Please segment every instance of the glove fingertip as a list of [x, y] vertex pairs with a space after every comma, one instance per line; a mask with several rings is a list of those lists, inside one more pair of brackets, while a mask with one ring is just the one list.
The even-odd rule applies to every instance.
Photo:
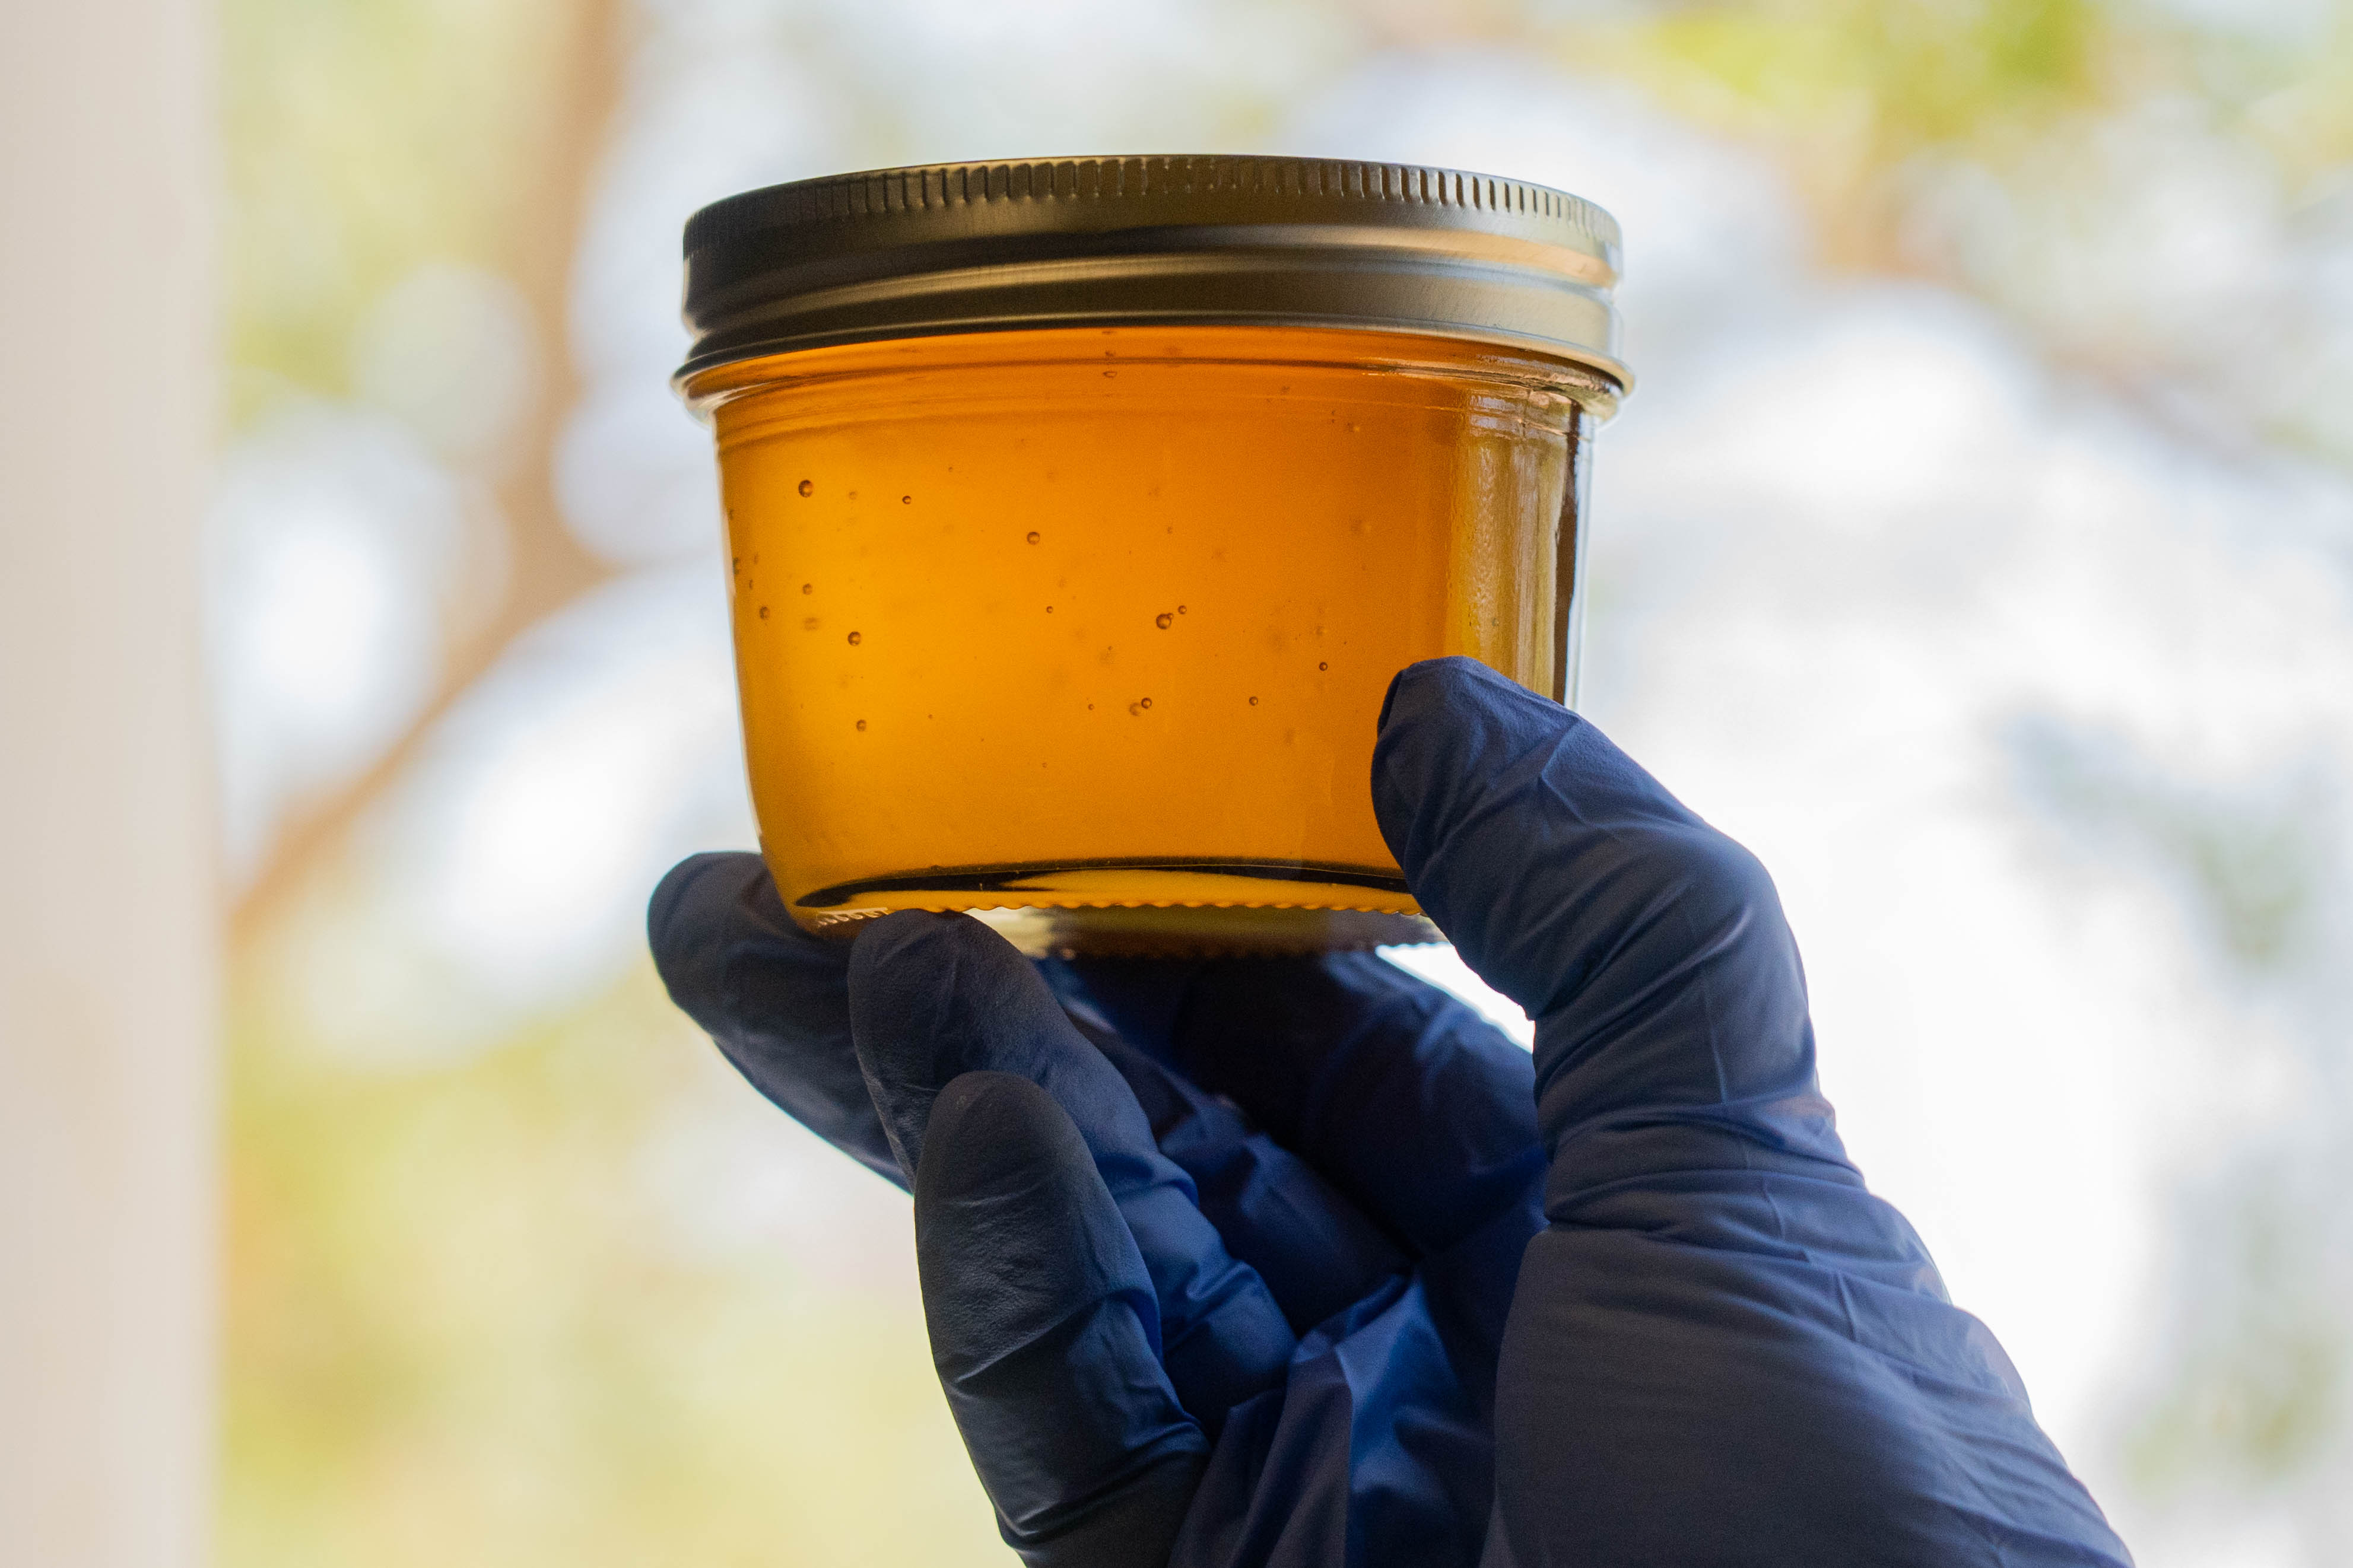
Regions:
[[[1055, 1196], [1050, 1189], [1074, 1183], [1082, 1187], [1094, 1173], [1092, 1158], [1074, 1123], [1044, 1089], [1016, 1074], [991, 1069], [962, 1072], [941, 1090], [933, 1107], [924, 1159], [918, 1167], [915, 1193], [919, 1230], [926, 1215], [1026, 1184], [1035, 1187], [1032, 1201], [1070, 1209], [1081, 1203], [1076, 1194]], [[1042, 1172], [1048, 1184], [1036, 1185]]]
[[[1454, 674], [1451, 667], [1468, 667], [1459, 673], [1470, 677], [1473, 670], [1484, 668], [1475, 661], [1461, 655], [1441, 658], [1418, 661], [1398, 670], [1388, 684], [1377, 720], [1377, 735], [1385, 735], [1390, 731], [1393, 720], [1405, 718], [1419, 708], [1427, 693]], [[1398, 711], [1401, 698], [1407, 706], [1405, 713]]]
[[1518, 755], [1578, 722], [1575, 716], [1471, 658], [1459, 656], [1411, 664], [1394, 677], [1382, 708], [1375, 746], [1372, 789], [1378, 827], [1410, 879], [1425, 869], [1442, 826], [1461, 811], [1464, 787], [1474, 786], [1482, 764]]
[[766, 872], [759, 856], [742, 852], [707, 852], [690, 856], [667, 872], [648, 900], [647, 937], [659, 973], [674, 1002], [699, 1020], [715, 998], [727, 945], [724, 937], [747, 889]]

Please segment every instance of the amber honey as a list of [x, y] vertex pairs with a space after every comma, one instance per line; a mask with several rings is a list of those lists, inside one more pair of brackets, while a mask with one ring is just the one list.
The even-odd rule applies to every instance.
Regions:
[[1416, 659], [1465, 654], [1548, 696], [1568, 687], [1583, 426], [1609, 386], [1567, 363], [1475, 343], [1330, 328], [1190, 327], [995, 332], [823, 348], [725, 365], [690, 383], [718, 430], [747, 762], [765, 854], [793, 917], [822, 932], [894, 909], [975, 910], [1036, 951], [1271, 950], [1418, 939], [1429, 934], [1373, 818], [1368, 777], [1377, 716], [1391, 676]]

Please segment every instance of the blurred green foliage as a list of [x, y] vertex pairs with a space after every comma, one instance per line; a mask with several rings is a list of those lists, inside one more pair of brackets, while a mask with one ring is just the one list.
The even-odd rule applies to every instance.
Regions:
[[1617, 21], [1565, 23], [1554, 48], [1569, 61], [1594, 61], [1648, 87], [1689, 117], [1778, 143], [1813, 205], [1829, 260], [1875, 268], [1918, 269], [1923, 258], [1902, 246], [1907, 170], [1924, 157], [1968, 160], [2029, 185], [2067, 174], [2065, 152], [2108, 116], [2150, 102], [2195, 104], [2264, 144], [2293, 184], [2353, 160], [2353, 29], [2341, 15], [2318, 37], [2214, 35], [2154, 6], [2112, 0], [1756, 0], [1752, 3], [1639, 6]]
[[2082, 102], [2096, 91], [2107, 11], [2088, 0], [1990, 0], [1974, 5], [1923, 3], [1919, 0], [1832, 0], [1827, 4], [1694, 7], [1669, 11], [1635, 33], [1641, 48], [1668, 70], [1693, 73], [1722, 86], [1769, 123], [1785, 128], [1842, 122], [1866, 133], [1879, 158], [1900, 157], [1921, 147], [1978, 138], [1996, 126], [2032, 121]]
[[[262, 931], [232, 956], [221, 1562], [240, 1568], [438, 1564], [942, 1563], [1006, 1560], [939, 1394], [911, 1291], [812, 1280], [777, 1248], [696, 1253], [645, 1199], [643, 1157], [715, 1059], [641, 967], [614, 989], [485, 1047], [394, 1063], [339, 1050], [317, 1027], [305, 959]], [[574, 176], [596, 149], [558, 144], [585, 118], [578, 42], [593, 11], [568, 0], [230, 0], [221, 12], [227, 184], [226, 360], [233, 425], [287, 393], [344, 395], [353, 332], [377, 298], [423, 266], [449, 263], [513, 276], [551, 180]], [[368, 891], [333, 876], [290, 921], [325, 921]]]
[[642, 968], [617, 986], [481, 1053], [404, 1064], [343, 1058], [304, 1035], [299, 1014], [276, 1004], [268, 974], [249, 972], [234, 1023], [226, 1489], [218, 1555], [238, 1568], [700, 1564], [990, 1563], [1005, 1560], [939, 1394], [912, 1293], [809, 1282], [780, 1250], [684, 1247], [648, 1191], [644, 1160], [698, 1075], [722, 1070]]
[[351, 335], [363, 312], [386, 289], [427, 262], [459, 263], [497, 272], [509, 268], [517, 243], [512, 211], [549, 162], [550, 139], [564, 132], [569, 82], [547, 67], [580, 26], [583, 7], [567, 0], [229, 0], [221, 7], [221, 89], [228, 192], [227, 340], [233, 423], [287, 384], [330, 396], [345, 391]]

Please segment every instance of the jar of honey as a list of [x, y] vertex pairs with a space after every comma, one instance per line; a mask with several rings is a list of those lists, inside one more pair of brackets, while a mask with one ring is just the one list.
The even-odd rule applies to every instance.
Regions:
[[1161, 157], [915, 167], [776, 185], [714, 204], [688, 225], [686, 313], [695, 344], [678, 385], [716, 427], [749, 778], [765, 858], [793, 918], [823, 935], [894, 909], [970, 910], [1033, 953], [1280, 952], [1433, 939], [1374, 822], [1368, 778], [1377, 715], [1390, 677], [1413, 660], [1464, 654], [1555, 700], [1574, 703], [1588, 443], [1627, 383], [1615, 352], [1616, 224], [1574, 195], [1507, 180], [1422, 167], [1274, 158]]

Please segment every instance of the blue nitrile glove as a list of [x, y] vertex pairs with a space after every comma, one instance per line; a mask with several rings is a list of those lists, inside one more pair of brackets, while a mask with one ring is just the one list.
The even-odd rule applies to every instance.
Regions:
[[964, 916], [897, 915], [874, 922], [848, 954], [797, 932], [752, 857], [698, 857], [673, 871], [653, 900], [652, 941], [671, 993], [765, 1093], [841, 1148], [913, 1188], [922, 1286], [942, 1382], [1007, 1538], [1030, 1563], [1232, 1568], [1379, 1568], [1388, 1564], [2126, 1563], [2128, 1556], [2033, 1421], [2014, 1372], [1983, 1325], [1951, 1306], [1918, 1238], [1847, 1163], [1815, 1082], [1802, 975], [1770, 881], [1751, 857], [1686, 811], [1588, 724], [1464, 659], [1407, 669], [1382, 711], [1372, 787], [1383, 830], [1418, 898], [1475, 970], [1538, 1020], [1534, 1062], [1455, 1002], [1370, 957], [1030, 965]]

